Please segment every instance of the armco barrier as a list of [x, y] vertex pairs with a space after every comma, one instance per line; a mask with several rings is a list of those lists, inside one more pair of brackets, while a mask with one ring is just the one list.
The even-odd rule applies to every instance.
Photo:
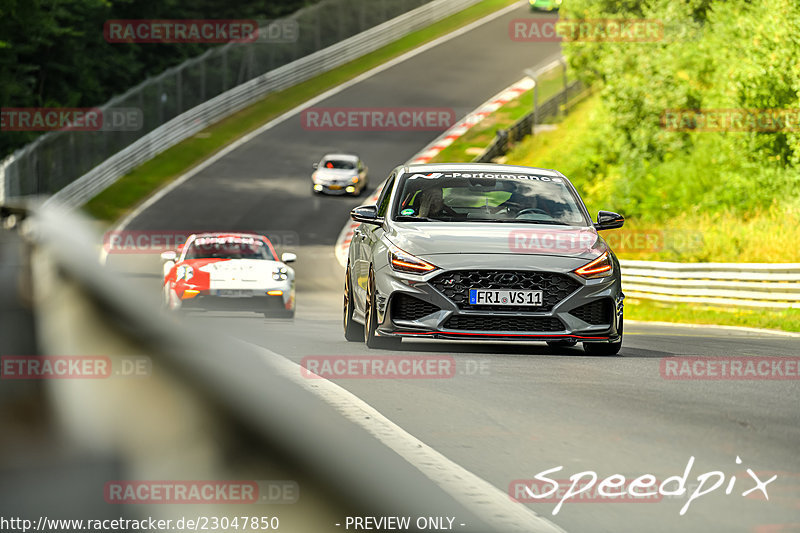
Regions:
[[[164, 123], [106, 159], [64, 186], [56, 186], [33, 170], [21, 171], [23, 163], [19, 156], [27, 147], [7, 159], [8, 168], [0, 167], [0, 184], [3, 188], [1, 195], [7, 200], [29, 194], [43, 194], [55, 192], [54, 199], [61, 204], [71, 206], [80, 205], [112, 184], [119, 178], [136, 167], [214, 123], [244, 108], [270, 93], [285, 89], [365, 55], [417, 30], [421, 29], [479, 2], [481, 0], [432, 0], [426, 4], [341, 41], [260, 75], [198, 105]], [[59, 162], [51, 157], [46, 163], [41, 161], [34, 167], [55, 170]], [[30, 192], [32, 185], [22, 180], [30, 180], [39, 184]]]
[[627, 297], [653, 300], [767, 308], [791, 308], [800, 309], [800, 263], [681, 263], [621, 260], [623, 289]]

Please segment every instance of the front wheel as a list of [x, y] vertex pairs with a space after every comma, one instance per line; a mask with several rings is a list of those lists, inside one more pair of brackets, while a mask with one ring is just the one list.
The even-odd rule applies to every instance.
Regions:
[[378, 320], [377, 319], [377, 311], [375, 301], [375, 286], [374, 273], [370, 271], [368, 282], [368, 288], [365, 309], [365, 318], [364, 337], [365, 343], [368, 348], [379, 348], [388, 349], [396, 347], [400, 345], [402, 339], [395, 337], [381, 337], [376, 334]]
[[174, 291], [168, 283], [164, 285], [164, 289], [162, 303], [165, 308], [171, 311], [179, 311], [181, 308], [181, 300]]
[[343, 310], [343, 326], [345, 339], [350, 342], [356, 342], [364, 340], [364, 329], [362, 325], [353, 320], [354, 307], [352, 289], [350, 278], [350, 270], [348, 265], [346, 272], [344, 287]]

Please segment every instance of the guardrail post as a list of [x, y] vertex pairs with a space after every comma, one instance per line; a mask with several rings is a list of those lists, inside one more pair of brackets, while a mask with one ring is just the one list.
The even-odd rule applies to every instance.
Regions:
[[223, 73], [222, 80], [223, 91], [225, 91], [229, 88], [228, 77], [228, 47], [223, 47], [221, 56], [222, 62], [222, 69]]
[[184, 111], [183, 104], [183, 96], [182, 85], [183, 78], [182, 74], [183, 72], [183, 68], [179, 68], [176, 73], [176, 111], [178, 115]]
[[565, 60], [563, 57], [559, 59], [562, 66], [563, 80], [564, 108], [564, 115], [566, 116], [569, 110], [568, 105], [569, 99], [568, 88], [567, 65]]

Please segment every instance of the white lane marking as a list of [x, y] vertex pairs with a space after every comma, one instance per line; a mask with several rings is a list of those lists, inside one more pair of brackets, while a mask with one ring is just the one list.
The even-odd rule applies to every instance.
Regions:
[[[122, 231], [136, 218], [158, 201], [198, 173], [256, 137], [310, 107], [380, 73], [427, 51], [441, 44], [471, 31], [518, 8], [526, 2], [521, 2], [514, 3], [443, 36], [420, 46], [372, 69], [305, 102], [265, 124], [228, 145], [157, 191], [126, 216], [114, 227], [111, 231]], [[105, 263], [108, 253], [104, 250], [101, 254], [101, 262]]]
[[486, 481], [447, 458], [391, 421], [365, 401], [338, 385], [324, 378], [310, 379], [302, 377], [300, 365], [277, 353], [252, 343], [246, 343], [264, 352], [264, 360], [273, 367], [275, 371], [319, 397], [343, 415], [347, 419], [360, 426], [407, 461], [439, 486], [452, 497], [499, 531], [514, 533], [566, 533], [563, 529], [521, 504], [512, 500], [510, 496]]
[[678, 328], [678, 327], [695, 328], [712, 328], [744, 332], [748, 332], [787, 337], [795, 337], [800, 338], [800, 333], [758, 328], [738, 326], [703, 324], [679, 323], [652, 321], [646, 321], [627, 319], [624, 321], [631, 324], [644, 325], [666, 326]]

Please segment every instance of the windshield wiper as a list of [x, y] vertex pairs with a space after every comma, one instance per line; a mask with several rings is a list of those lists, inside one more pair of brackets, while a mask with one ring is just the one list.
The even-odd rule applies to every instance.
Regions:
[[510, 219], [467, 219], [466, 222], [481, 222], [504, 223], [536, 224], [551, 225], [562, 225], [569, 226], [570, 224], [558, 221], [550, 221]]

